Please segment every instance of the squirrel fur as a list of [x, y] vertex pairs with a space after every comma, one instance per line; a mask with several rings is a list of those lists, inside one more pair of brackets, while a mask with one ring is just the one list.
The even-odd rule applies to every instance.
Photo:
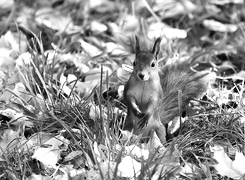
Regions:
[[136, 53], [135, 60], [133, 64], [134, 68], [132, 73], [124, 88], [124, 99], [127, 106], [127, 114], [124, 126], [125, 130], [133, 131], [136, 135], [142, 133], [143, 137], [147, 137], [151, 131], [155, 131], [161, 142], [165, 142], [166, 134], [165, 125], [179, 115], [179, 101], [178, 92], [180, 91], [182, 95], [181, 98], [181, 109], [184, 109], [191, 99], [201, 96], [206, 90], [209, 82], [208, 73], [199, 73], [190, 69], [191, 65], [188, 61], [178, 62], [168, 65], [160, 66], [157, 58], [160, 48], [161, 38], [158, 38], [155, 42], [152, 51], [145, 51], [140, 49], [138, 38], [136, 36], [136, 47], [135, 45]]

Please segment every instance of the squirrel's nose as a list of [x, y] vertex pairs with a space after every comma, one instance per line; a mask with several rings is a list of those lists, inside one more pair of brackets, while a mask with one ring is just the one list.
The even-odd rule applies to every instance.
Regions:
[[138, 73], [139, 78], [143, 80], [144, 78], [144, 74], [140, 73], [139, 75]]

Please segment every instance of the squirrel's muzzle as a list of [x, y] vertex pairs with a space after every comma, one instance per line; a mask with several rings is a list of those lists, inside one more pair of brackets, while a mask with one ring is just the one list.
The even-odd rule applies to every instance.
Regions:
[[144, 72], [138, 72], [137, 75], [138, 79], [142, 81], [145, 81], [149, 80], [150, 77], [148, 73]]

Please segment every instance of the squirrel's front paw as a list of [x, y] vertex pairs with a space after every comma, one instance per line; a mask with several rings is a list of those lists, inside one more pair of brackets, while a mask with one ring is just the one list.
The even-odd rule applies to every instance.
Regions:
[[147, 126], [149, 118], [150, 118], [150, 115], [149, 114], [145, 114], [142, 119], [140, 119], [139, 123], [138, 121], [139, 128], [140, 130], [146, 126]]
[[144, 115], [145, 114], [142, 114], [140, 110], [136, 110], [132, 112], [134, 113], [134, 114], [137, 118], [141, 119]]

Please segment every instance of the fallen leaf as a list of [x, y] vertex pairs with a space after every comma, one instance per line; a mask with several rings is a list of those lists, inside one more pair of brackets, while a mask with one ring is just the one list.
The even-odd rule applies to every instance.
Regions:
[[167, 39], [183, 39], [187, 37], [187, 33], [186, 30], [179, 29], [173, 28], [165, 24], [160, 22], [152, 24], [149, 27], [148, 34], [147, 34], [150, 39], [155, 39], [159, 37], [166, 38], [161, 41], [163, 42], [167, 42]]
[[34, 173], [32, 175], [26, 179], [27, 180], [51, 180], [53, 179], [49, 176], [45, 176], [40, 174], [38, 175]]
[[219, 6], [232, 3], [237, 4], [242, 4], [245, 2], [242, 0], [210, 0], [210, 4], [211, 3], [218, 5], [221, 5]]
[[77, 176], [72, 177], [73, 180], [101, 180], [101, 174], [97, 171], [93, 169], [92, 169], [87, 172], [82, 173], [75, 175]]
[[[5, 116], [6, 116], [11, 119], [9, 122], [9, 124], [14, 125], [17, 127], [23, 126], [24, 125], [28, 127], [33, 127], [34, 125], [32, 121], [23, 114], [20, 109], [15, 109], [14, 108], [15, 107], [11, 107], [4, 110], [0, 110], [0, 114], [4, 115]], [[18, 112], [17, 110], [18, 110], [20, 111]], [[13, 108], [14, 109], [10, 109], [12, 108]]]
[[118, 44], [111, 42], [109, 42], [105, 44], [108, 54], [109, 53], [114, 56], [118, 56], [127, 55], [128, 53], [124, 47]]
[[141, 167], [141, 163], [138, 162], [129, 156], [125, 156], [121, 161], [119, 165], [118, 166], [118, 176], [122, 177], [126, 177], [130, 178], [137, 177], [140, 173]]
[[26, 66], [31, 64], [32, 59], [32, 55], [28, 52], [24, 53], [23, 53], [20, 55], [19, 56], [16, 61], [16, 65], [20, 67], [26, 67]]
[[124, 16], [122, 28], [123, 32], [128, 33], [137, 32], [140, 26], [139, 20], [136, 16], [128, 14], [128, 16], [127, 14], [125, 18]]
[[44, 144], [49, 145], [51, 145], [55, 147], [59, 147], [61, 150], [61, 146], [62, 146], [62, 150], [67, 150], [68, 146], [70, 143], [70, 141], [65, 138], [61, 135], [58, 135], [54, 137], [45, 142]]
[[10, 151], [14, 149], [18, 143], [18, 139], [20, 138], [19, 132], [18, 131], [14, 131], [10, 129], [5, 129], [7, 130], [2, 131], [0, 141], [0, 157], [3, 155], [1, 154], [7, 151]]
[[216, 145], [212, 146], [214, 147], [210, 146], [211, 153], [212, 151], [214, 153], [213, 158], [219, 163], [215, 165], [213, 165], [214, 167], [221, 176], [226, 176], [230, 178], [237, 179], [238, 179], [242, 178], [245, 174], [245, 163], [244, 165], [245, 160], [245, 156], [241, 153], [236, 151], [235, 159], [236, 160], [232, 161], [225, 152], [223, 147], [219, 145]]
[[[148, 149], [143, 147], [143, 144], [141, 148], [135, 145], [131, 145], [129, 146], [124, 146], [125, 152], [126, 154], [137, 157], [138, 158], [143, 158], [144, 160], [148, 159], [149, 155], [149, 151]], [[116, 149], [119, 151], [121, 151], [122, 147], [123, 146], [117, 145], [116, 144]]]
[[99, 22], [94, 20], [94, 21], [91, 22], [90, 27], [91, 25], [91, 30], [97, 32], [103, 32], [107, 31], [107, 26]]
[[83, 155], [83, 152], [80, 150], [75, 150], [77, 151], [73, 151], [67, 155], [64, 159], [64, 162], [66, 162], [74, 159]]
[[102, 52], [102, 51], [98, 49], [98, 48], [87, 42], [81, 39], [79, 41], [81, 45], [81, 46], [87, 54], [91, 57], [97, 56], [103, 53]]
[[163, 0], [158, 0], [155, 2], [155, 6], [153, 7], [154, 11], [160, 11], [161, 13], [161, 18], [169, 18], [177, 16], [183, 14], [187, 14], [192, 12], [196, 10], [197, 10], [197, 6], [195, 4], [188, 0], [182, 1], [169, 0], [161, 1]]
[[203, 21], [203, 25], [207, 28], [214, 31], [223, 32], [235, 32], [238, 28], [238, 26], [233, 24], [224, 24], [220, 22], [213, 20], [212, 20], [207, 19]]
[[36, 22], [42, 25], [43, 24], [48, 27], [54, 30], [60, 31], [61, 32], [72, 33], [77, 32], [81, 30], [79, 27], [74, 25], [72, 19], [67, 15], [65, 16], [58, 11], [55, 11], [51, 8], [39, 8], [36, 13], [36, 19], [35, 17]]
[[14, 3], [14, 0], [1, 0], [0, 3], [0, 9], [11, 9]]
[[55, 145], [50, 148], [38, 148], [34, 153], [32, 157], [33, 158], [38, 160], [46, 166], [50, 168], [55, 168], [57, 167], [57, 163], [60, 158], [60, 152], [61, 150]]

